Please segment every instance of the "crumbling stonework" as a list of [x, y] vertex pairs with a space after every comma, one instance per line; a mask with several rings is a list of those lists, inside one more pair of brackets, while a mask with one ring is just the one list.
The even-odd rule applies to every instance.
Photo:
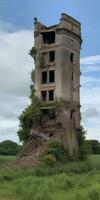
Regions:
[[[36, 17], [34, 20], [34, 33], [36, 54], [35, 57], [35, 85], [34, 83], [35, 89], [35, 93], [43, 103], [44, 106], [41, 107], [42, 113], [42, 119], [38, 125], [37, 128], [33, 126], [30, 132], [30, 136], [36, 132], [38, 133], [44, 133], [50, 136], [55, 135], [61, 138], [65, 147], [68, 151], [69, 155], [77, 154], [78, 150], [78, 145], [77, 138], [74, 130], [80, 127], [80, 49], [82, 40], [81, 37], [81, 27], [80, 23], [73, 18], [63, 13], [61, 16], [60, 22], [59, 24], [48, 27], [39, 22]], [[54, 111], [53, 102], [57, 102], [55, 101], [62, 102], [59, 108]]]
[[40, 120], [34, 123], [31, 128], [29, 135], [29, 141], [26, 145], [21, 154], [22, 160], [27, 163], [27, 158], [29, 163], [36, 163], [37, 157], [40, 152], [44, 148], [44, 144], [49, 140], [56, 138], [60, 139], [62, 142], [70, 157], [78, 154], [79, 147], [75, 129], [80, 128], [80, 51], [82, 39], [81, 38], [81, 27], [80, 23], [73, 18], [63, 13], [60, 20], [59, 24], [47, 27], [38, 21], [36, 17], [34, 20], [34, 46], [32, 50], [34, 54], [35, 67], [34, 74], [34, 82], [35, 94], [41, 101], [41, 116]]

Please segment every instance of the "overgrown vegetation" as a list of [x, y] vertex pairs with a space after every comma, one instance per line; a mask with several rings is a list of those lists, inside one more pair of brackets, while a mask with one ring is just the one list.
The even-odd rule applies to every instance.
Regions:
[[[45, 59], [43, 54], [39, 54], [41, 55], [38, 55], [38, 67], [43, 68], [45, 64]], [[34, 60], [35, 61], [36, 60], [37, 50], [34, 46], [30, 49], [29, 54]]]
[[8, 140], [1, 142], [0, 145], [0, 155], [7, 155], [11, 156], [12, 154], [12, 156], [18, 154], [22, 147], [23, 146], [19, 145], [16, 143], [12, 141]]
[[34, 83], [34, 71], [31, 72], [31, 76], [32, 84], [30, 86], [30, 99], [31, 101], [30, 106], [29, 104], [21, 114], [19, 118], [19, 129], [17, 133], [18, 133], [19, 139], [22, 143], [26, 143], [28, 140], [30, 129], [34, 123], [38, 122], [40, 120], [41, 116], [41, 111], [40, 109], [41, 103], [38, 97], [35, 96]]
[[45, 67], [45, 60], [44, 55], [40, 54], [39, 59], [39, 66], [37, 66], [41, 68]]
[[[19, 138], [22, 143], [26, 143], [28, 140], [31, 127], [36, 123], [40, 122], [40, 121], [42, 117], [41, 106], [44, 106], [45, 103], [41, 102], [38, 97], [35, 96], [34, 83], [34, 71], [32, 71], [31, 76], [32, 83], [30, 87], [30, 97], [31, 103], [27, 107], [22, 113], [19, 118], [19, 123], [20, 121], [18, 133]], [[85, 133], [84, 129], [81, 128], [76, 130], [76, 133], [79, 145], [79, 158], [80, 160], [84, 160], [86, 158], [85, 137]], [[52, 119], [52, 117], [57, 110], [58, 108], [58, 111], [61, 106], [67, 106], [68, 102], [67, 102], [62, 99], [59, 100], [61, 101], [56, 101], [52, 104], [54, 104], [54, 107], [51, 112], [50, 110], [49, 117], [50, 115]], [[56, 162], [57, 157], [50, 153], [44, 156], [46, 157], [43, 159], [48, 160], [49, 164], [51, 158], [52, 162]], [[40, 54], [39, 60], [38, 64], [39, 62], [40, 67], [44, 67], [45, 62], [44, 57], [44, 55]], [[34, 59], [35, 61], [35, 57], [37, 53], [37, 51], [34, 46], [32, 48], [29, 53]], [[62, 154], [62, 150], [61, 148], [57, 150], [57, 151]], [[58, 126], [61, 127], [61, 125], [59, 122]], [[52, 147], [53, 151], [55, 150]], [[46, 101], [46, 105], [47, 107], [47, 103]], [[63, 128], [63, 125], [62, 126]], [[67, 156], [67, 153], [66, 154]], [[63, 155], [62, 156], [63, 158]]]
[[27, 142], [30, 130], [30, 129], [35, 122], [39, 121], [41, 116], [40, 107], [40, 103], [39, 99], [35, 96], [33, 97], [32, 95], [32, 102], [22, 113], [19, 118], [20, 123], [20, 127], [18, 133], [19, 138], [21, 142], [25, 143]]
[[94, 155], [96, 156], [91, 155], [87, 160], [83, 162], [79, 161], [75, 162], [76, 161], [70, 162], [62, 163], [57, 167], [51, 166], [51, 167], [47, 165], [46, 166], [42, 166], [39, 171], [39, 165], [37, 171], [33, 168], [21, 167], [15, 167], [10, 164], [8, 161], [16, 159], [13, 157], [0, 157], [0, 200], [55, 200], [81, 200], [99, 200], [100, 198], [100, 156], [98, 155]]
[[63, 162], [62, 163], [66, 162], [66, 160], [68, 160], [67, 152], [65, 150], [62, 143], [60, 141], [56, 140], [52, 140], [48, 142], [43, 153], [40, 155], [39, 160], [43, 163], [41, 164], [45, 164], [53, 167], [55, 165], [59, 164], [59, 162]]
[[79, 148], [79, 159], [82, 160], [86, 159], [87, 153], [88, 153], [87, 148], [85, 136], [86, 136], [86, 131], [82, 128], [84, 127], [81, 127], [76, 129], [76, 134], [78, 142]]
[[35, 61], [35, 58], [37, 51], [35, 47], [34, 46], [30, 49], [29, 54]]
[[88, 153], [95, 154], [100, 154], [100, 142], [96, 140], [87, 140], [86, 142]]

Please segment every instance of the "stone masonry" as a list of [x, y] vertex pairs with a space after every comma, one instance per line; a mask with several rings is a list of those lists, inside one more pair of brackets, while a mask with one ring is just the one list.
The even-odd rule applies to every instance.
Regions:
[[[34, 45], [36, 50], [35, 61], [35, 81], [34, 83], [36, 96], [43, 102], [43, 106], [41, 108], [43, 115], [43, 117], [40, 124], [37, 124], [35, 128], [34, 125], [31, 130], [31, 134], [35, 133], [39, 133], [48, 134], [52, 136], [56, 134], [60, 135], [63, 141], [65, 147], [68, 151], [70, 155], [76, 154], [78, 151], [78, 145], [77, 138], [75, 134], [75, 129], [80, 128], [80, 51], [82, 39], [81, 38], [81, 25], [78, 21], [71, 17], [63, 13], [60, 20], [59, 24], [47, 27], [38, 21], [36, 17], [34, 20], [34, 35], [35, 43]], [[60, 107], [54, 112], [54, 102], [61, 102]]]

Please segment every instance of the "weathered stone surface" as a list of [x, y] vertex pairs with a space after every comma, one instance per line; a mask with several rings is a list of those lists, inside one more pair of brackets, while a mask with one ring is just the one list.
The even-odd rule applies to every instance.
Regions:
[[[42, 117], [41, 121], [34, 125], [32, 127], [30, 131], [29, 142], [25, 147], [22, 153], [22, 157], [24, 157], [32, 154], [34, 158], [36, 149], [41, 148], [47, 141], [53, 137], [59, 137], [62, 141], [70, 156], [78, 153], [78, 145], [77, 138], [75, 133], [75, 129], [80, 127], [80, 48], [82, 40], [81, 37], [81, 25], [78, 21], [71, 17], [63, 13], [61, 16], [60, 22], [58, 25], [54, 25], [49, 27], [47, 27], [41, 23], [35, 18], [34, 24], [35, 46], [37, 53], [35, 60], [35, 85], [34, 83], [36, 94], [39, 98], [39, 99], [45, 103], [45, 106], [41, 108], [42, 110]], [[57, 101], [62, 103], [55, 112], [53, 107], [52, 103]], [[42, 61], [42, 67], [40, 63], [40, 59], [41, 55], [45, 57]], [[50, 74], [50, 71], [54, 72]], [[54, 113], [52, 116], [52, 111]]]

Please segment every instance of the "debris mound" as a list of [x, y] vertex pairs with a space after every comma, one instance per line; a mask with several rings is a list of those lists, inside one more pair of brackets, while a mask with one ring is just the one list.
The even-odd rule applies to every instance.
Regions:
[[40, 153], [44, 151], [45, 143], [54, 138], [54, 136], [49, 135], [51, 134], [37, 133], [39, 134], [35, 133], [31, 135], [27, 144], [25, 144], [22, 150], [18, 156], [16, 161], [15, 164], [20, 165], [26, 165], [30, 166], [28, 165], [34, 166], [38, 161], [38, 157]]

